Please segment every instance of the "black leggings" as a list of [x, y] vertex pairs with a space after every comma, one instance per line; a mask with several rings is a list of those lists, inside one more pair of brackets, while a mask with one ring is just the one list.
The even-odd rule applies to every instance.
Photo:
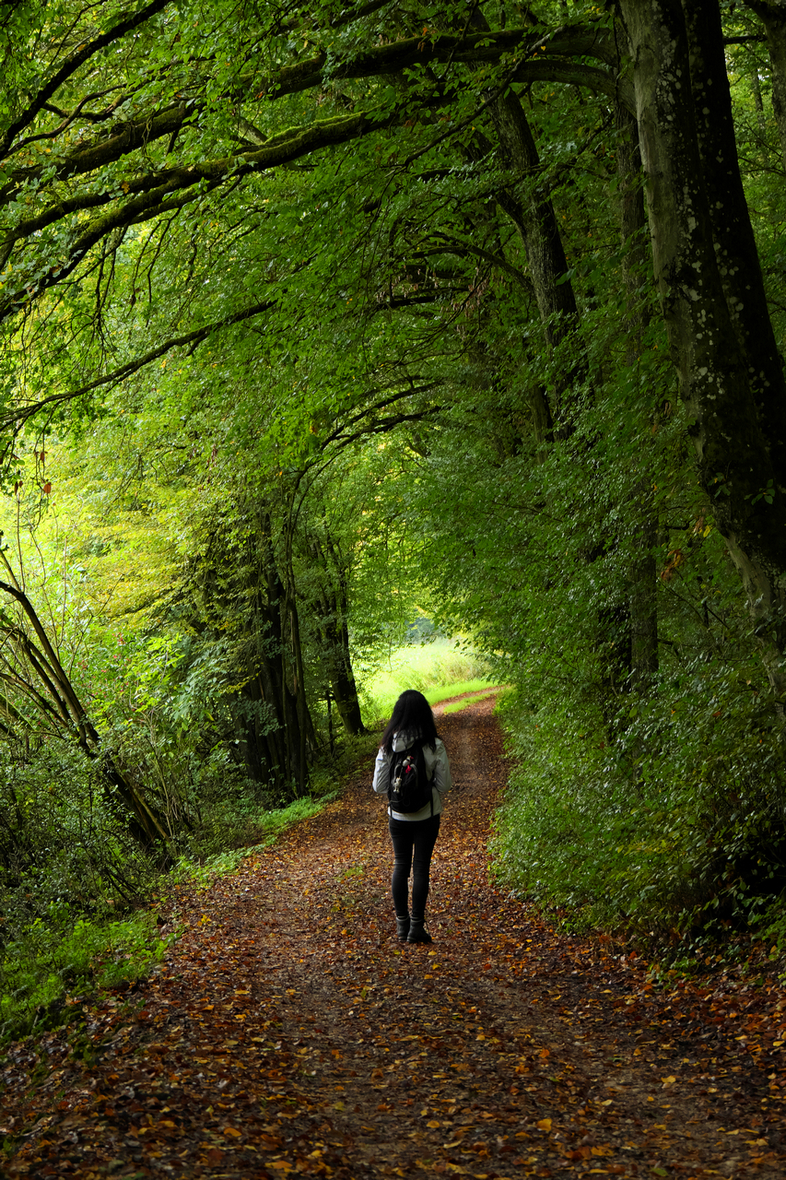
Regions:
[[412, 918], [423, 921], [429, 889], [429, 877], [431, 857], [440, 828], [440, 815], [420, 821], [404, 821], [390, 818], [389, 826], [394, 852], [394, 864], [392, 876], [392, 895], [396, 915], [403, 918], [409, 914], [408, 895], [408, 885], [411, 868], [413, 871], [412, 900]]

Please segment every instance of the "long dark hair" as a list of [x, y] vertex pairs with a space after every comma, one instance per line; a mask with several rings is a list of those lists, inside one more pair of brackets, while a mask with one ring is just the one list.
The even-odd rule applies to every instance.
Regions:
[[438, 736], [432, 711], [427, 699], [419, 691], [411, 689], [403, 692], [396, 702], [389, 722], [383, 734], [380, 748], [389, 756], [392, 752], [393, 734], [398, 733], [405, 733], [429, 745], [433, 751]]

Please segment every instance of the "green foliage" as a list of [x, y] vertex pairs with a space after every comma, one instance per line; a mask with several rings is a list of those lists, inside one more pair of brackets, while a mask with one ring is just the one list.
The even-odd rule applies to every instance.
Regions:
[[74, 745], [64, 742], [44, 744], [37, 752], [21, 757], [17, 751], [0, 766], [0, 809], [4, 818], [0, 835], [0, 887], [2, 891], [5, 937], [14, 937], [16, 931], [51, 912], [52, 907], [73, 906], [75, 913], [104, 913], [109, 908], [135, 903], [148, 887], [154, 869], [149, 859], [128, 836], [114, 799], [99, 789], [97, 766]]
[[0, 1044], [67, 1021], [78, 1009], [72, 1006], [74, 998], [100, 989], [115, 988], [141, 977], [163, 956], [167, 943], [159, 936], [156, 913], [142, 912], [122, 920], [98, 922], [82, 919], [73, 920], [66, 903], [53, 904], [45, 918], [38, 918], [28, 927], [15, 933], [13, 940], [5, 944], [0, 962]]
[[[111, 867], [103, 881], [93, 872], [88, 883], [98, 910], [91, 916], [78, 916], [79, 896], [75, 891], [75, 876], [68, 880], [44, 859], [22, 880], [26, 901], [21, 906], [5, 881], [3, 939], [0, 955], [0, 1043], [68, 1021], [72, 1013], [79, 1012], [74, 999], [105, 989], [117, 988], [144, 975], [162, 957], [169, 940], [160, 938], [155, 906], [116, 921], [107, 916], [129, 899], [111, 895], [112, 872], [130, 872], [129, 853]], [[329, 773], [326, 766], [318, 776], [313, 796], [292, 802], [287, 808], [271, 810], [246, 804], [236, 816], [210, 813], [209, 802], [202, 801], [212, 821], [194, 835], [191, 853], [181, 857], [165, 882], [150, 875], [139, 883], [139, 902], [156, 887], [171, 897], [178, 885], [188, 881], [208, 890], [216, 878], [233, 871], [243, 859], [272, 844], [289, 827], [316, 814], [334, 795], [349, 764], [346, 758]], [[79, 800], [74, 800], [74, 812], [80, 813]], [[367, 760], [372, 756], [370, 747], [363, 752]], [[89, 909], [83, 896], [82, 909]], [[83, 876], [82, 888], [89, 886]]]
[[649, 700], [628, 700], [612, 734], [603, 716], [569, 694], [537, 703], [524, 691], [502, 704], [519, 770], [515, 771], [498, 825], [495, 849], [496, 869], [501, 878], [562, 914], [567, 922], [629, 927], [641, 934], [691, 945], [717, 928], [721, 919], [744, 925], [759, 926], [767, 898], [777, 897], [786, 886], [786, 842], [783, 831], [783, 756], [760, 676], [758, 689], [738, 671], [738, 646], [708, 660], [703, 653], [664, 676]]
[[321, 790], [317, 789], [312, 797], [295, 800], [284, 808], [274, 809], [250, 808], [244, 818], [244, 840], [241, 846], [234, 848], [227, 848], [227, 833], [221, 833], [224, 837], [218, 844], [222, 851], [206, 853], [198, 857], [190, 856], [182, 857], [172, 875], [173, 881], [193, 881], [206, 890], [216, 878], [233, 872], [244, 859], [275, 843], [279, 836], [293, 825], [317, 814], [336, 795], [337, 781], [329, 781], [325, 773], [321, 777]]

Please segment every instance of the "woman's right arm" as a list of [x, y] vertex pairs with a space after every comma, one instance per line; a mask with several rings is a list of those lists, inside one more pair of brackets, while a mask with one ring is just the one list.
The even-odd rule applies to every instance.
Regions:
[[389, 786], [390, 763], [388, 757], [380, 747], [377, 755], [374, 772], [373, 783], [373, 789], [375, 793], [383, 794], [387, 794]]

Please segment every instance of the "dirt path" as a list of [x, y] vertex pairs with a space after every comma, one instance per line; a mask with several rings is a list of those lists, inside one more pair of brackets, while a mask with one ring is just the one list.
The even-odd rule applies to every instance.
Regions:
[[341, 1178], [450, 1174], [478, 1177], [678, 1176], [781, 1177], [786, 1173], [780, 1094], [786, 1080], [780, 1057], [786, 999], [776, 988], [748, 992], [721, 979], [656, 994], [636, 963], [602, 958], [598, 947], [556, 934], [527, 907], [495, 890], [488, 880], [486, 843], [494, 802], [506, 772], [489, 700], [439, 720], [460, 789], [449, 802], [435, 856], [429, 919], [434, 945], [403, 947], [396, 941], [389, 897], [390, 851], [381, 801], [371, 796], [368, 774], [323, 814], [291, 831], [282, 843], [199, 895], [183, 894], [179, 913], [188, 926], [158, 974], [137, 989], [133, 1013], [121, 995], [90, 1014], [79, 1044], [55, 1033], [36, 1048], [21, 1043], [1, 1077], [6, 1086], [0, 1118], [16, 1141], [7, 1176], [250, 1178], [309, 1175]]

